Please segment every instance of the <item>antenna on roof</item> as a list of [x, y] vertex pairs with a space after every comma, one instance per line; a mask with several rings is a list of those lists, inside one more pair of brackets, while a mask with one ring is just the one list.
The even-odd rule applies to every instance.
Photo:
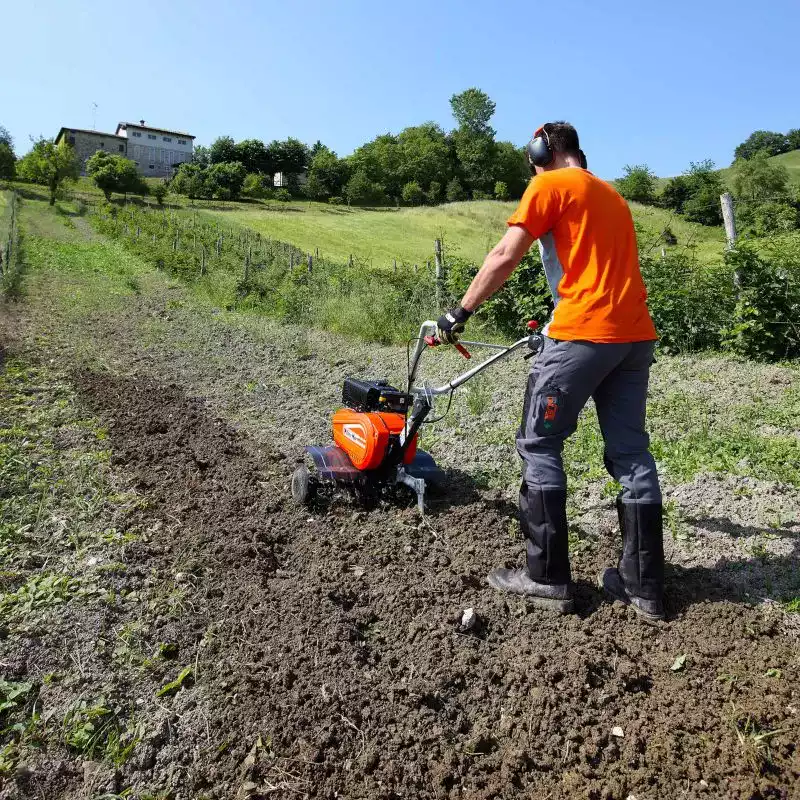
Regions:
[[99, 105], [95, 102], [92, 103], [93, 111], [93, 130], [96, 130], [96, 114], [98, 106]]

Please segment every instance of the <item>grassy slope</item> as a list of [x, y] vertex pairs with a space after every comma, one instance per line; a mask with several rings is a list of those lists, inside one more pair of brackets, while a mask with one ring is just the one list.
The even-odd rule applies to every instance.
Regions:
[[[399, 264], [422, 264], [433, 257], [433, 243], [436, 238], [443, 238], [447, 252], [459, 255], [479, 263], [505, 230], [505, 221], [515, 208], [515, 202], [477, 201], [444, 204], [437, 207], [361, 209], [304, 201], [282, 202], [232, 202], [197, 200], [193, 205], [203, 215], [245, 226], [313, 253], [318, 247], [322, 256], [338, 261], [346, 261], [351, 253], [375, 267], [389, 267], [396, 258]], [[722, 228], [709, 228], [688, 222], [666, 210], [632, 203], [633, 217], [640, 227], [640, 239], [645, 250], [660, 247], [659, 234], [668, 225], [678, 237], [678, 246], [695, 246], [698, 258], [704, 261], [716, 261], [721, 257], [724, 240]], [[75, 188], [75, 194], [91, 202], [102, 198], [89, 179], [81, 178]], [[169, 195], [169, 203], [185, 207], [193, 206], [187, 198]], [[26, 185], [24, 191], [46, 197], [45, 188]]]
[[[322, 254], [336, 260], [346, 260], [351, 253], [370, 262], [373, 267], [389, 266], [394, 258], [407, 264], [423, 263], [432, 256], [434, 239], [442, 237], [447, 250], [479, 263], [503, 233], [506, 221], [516, 204], [492, 201], [474, 201], [448, 204], [435, 207], [374, 210], [333, 207], [318, 203], [265, 204], [258, 206], [242, 206], [225, 214], [235, 221], [312, 252], [318, 247]], [[681, 246], [690, 243], [697, 246], [698, 256], [706, 261], [720, 257], [724, 238], [721, 229], [706, 228], [686, 222], [664, 210], [632, 204], [633, 216], [642, 228], [643, 244], [658, 246], [658, 234], [668, 224], [675, 233]]]

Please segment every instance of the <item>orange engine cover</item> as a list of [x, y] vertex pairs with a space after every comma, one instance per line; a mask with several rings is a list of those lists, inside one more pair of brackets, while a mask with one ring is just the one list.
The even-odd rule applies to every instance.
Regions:
[[[400, 436], [405, 426], [405, 418], [402, 414], [389, 412], [358, 412], [344, 408], [334, 413], [333, 420], [333, 435], [335, 444], [346, 452], [355, 467], [360, 470], [369, 470], [381, 466], [391, 436]], [[407, 464], [412, 462], [416, 453], [416, 434], [402, 461]]]

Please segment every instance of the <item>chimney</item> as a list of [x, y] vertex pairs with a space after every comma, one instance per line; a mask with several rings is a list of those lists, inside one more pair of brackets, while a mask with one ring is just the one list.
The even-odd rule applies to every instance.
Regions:
[[140, 120], [140, 124], [143, 128], [145, 125], [145, 120], [141, 119], [143, 120]]

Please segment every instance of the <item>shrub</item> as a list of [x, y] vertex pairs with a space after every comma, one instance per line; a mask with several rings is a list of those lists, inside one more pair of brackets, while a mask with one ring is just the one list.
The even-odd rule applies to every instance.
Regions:
[[[529, 252], [501, 289], [481, 306], [479, 313], [481, 318], [507, 336], [517, 338], [524, 333], [524, 325], [527, 320], [534, 319], [543, 324], [553, 311], [553, 301], [537, 249]], [[446, 287], [451, 301], [458, 303], [478, 270], [478, 266], [464, 259], [453, 257], [447, 257]]]
[[800, 244], [800, 235], [769, 242], [760, 252], [746, 242], [726, 254], [726, 263], [734, 272], [738, 293], [732, 316], [732, 324], [723, 330], [723, 343], [726, 349], [749, 358], [767, 360], [794, 358], [800, 356]]
[[420, 185], [417, 181], [409, 181], [402, 188], [401, 196], [404, 204], [414, 206], [422, 205], [425, 199], [425, 195]]
[[646, 164], [638, 165], [625, 165], [623, 177], [616, 181], [616, 187], [625, 200], [649, 204], [653, 203], [655, 198], [654, 190], [657, 176], [652, 172]]
[[370, 180], [366, 173], [362, 170], [358, 170], [351, 178], [348, 182], [345, 188], [345, 195], [350, 203], [356, 205], [382, 205], [386, 204], [387, 200], [384, 188], [381, 184]]
[[508, 186], [506, 182], [502, 181], [496, 181], [494, 189], [494, 195], [497, 200], [504, 201], [508, 200], [510, 196]]
[[150, 191], [151, 195], [155, 198], [159, 206], [163, 205], [164, 200], [168, 191], [165, 183], [161, 182], [153, 186]]
[[14, 179], [16, 172], [16, 158], [10, 145], [5, 142], [0, 141], [0, 179]]
[[446, 190], [446, 198], [448, 202], [456, 202], [466, 200], [467, 196], [466, 192], [457, 178], [453, 178], [448, 182]]
[[328, 204], [338, 206], [344, 204], [344, 199], [339, 196], [333, 196], [328, 199]]
[[274, 199], [281, 202], [288, 202], [292, 200], [291, 194], [288, 189], [284, 188], [277, 188], [274, 193]]
[[239, 162], [222, 162], [212, 164], [205, 172], [205, 185], [207, 193], [216, 198], [225, 200], [238, 197], [241, 192], [246, 175], [245, 166]]
[[271, 188], [269, 184], [269, 178], [261, 173], [248, 173], [243, 182], [241, 192], [243, 196], [255, 199], [264, 199]]
[[661, 348], [667, 353], [679, 353], [719, 347], [721, 339], [721, 331], [730, 318], [734, 304], [732, 276], [730, 270], [720, 265], [709, 266], [700, 264], [686, 251], [668, 252], [666, 256], [642, 256], [641, 261], [642, 274], [648, 291], [648, 304], [660, 341]]
[[441, 183], [437, 181], [432, 181], [426, 194], [426, 199], [429, 204], [435, 205], [441, 202], [443, 194], [443, 189]]
[[486, 191], [475, 189], [477, 190], [473, 190], [472, 195], [473, 200], [488, 200], [492, 199], [492, 195]]

